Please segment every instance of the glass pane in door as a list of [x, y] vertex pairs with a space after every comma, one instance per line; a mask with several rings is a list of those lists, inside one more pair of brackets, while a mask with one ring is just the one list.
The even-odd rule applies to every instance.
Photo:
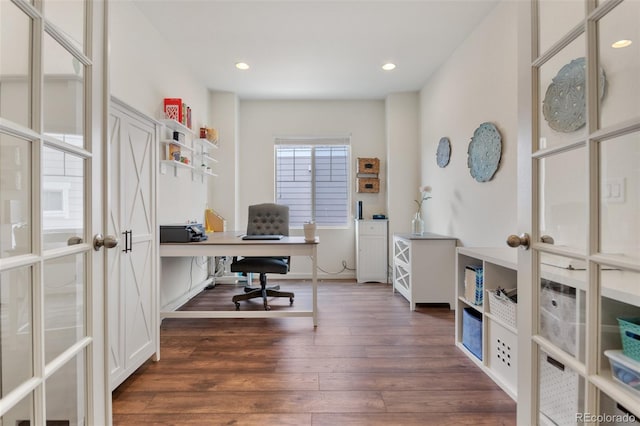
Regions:
[[587, 228], [586, 215], [587, 210], [586, 149], [580, 148], [571, 150], [539, 159], [539, 234], [552, 237], [555, 245], [575, 249], [581, 253], [586, 252], [586, 232]]
[[8, 394], [33, 376], [33, 334], [32, 285], [33, 279], [31, 267], [22, 267], [0, 273], [0, 361], [1, 370], [0, 397], [4, 398]]
[[539, 138], [540, 149], [562, 146], [580, 139], [586, 135], [586, 79], [585, 36], [581, 35], [569, 44], [539, 68], [539, 77], [538, 110], [540, 119], [538, 128]]
[[31, 184], [31, 142], [8, 135], [0, 133], [0, 258], [4, 258], [31, 253], [32, 249]]
[[86, 0], [44, 0], [44, 17], [50, 21], [64, 33], [67, 39], [71, 41], [82, 51], [84, 46], [85, 6]]
[[33, 404], [34, 398], [33, 393], [30, 393], [17, 404], [4, 414], [0, 419], [0, 424], [5, 425], [16, 425], [20, 426], [25, 425], [34, 425], [34, 409]]
[[44, 133], [58, 139], [80, 147], [84, 146], [84, 66], [69, 52], [49, 35], [45, 34], [44, 39], [44, 64], [43, 109]]
[[635, 357], [638, 362], [640, 361], [640, 273], [600, 265], [601, 295], [601, 346], [603, 351], [610, 349], [626, 349], [625, 355]]
[[539, 414], [539, 425], [569, 425], [584, 424], [579, 419], [579, 414], [584, 412], [584, 379], [576, 372], [541, 349], [538, 352]]
[[640, 421], [626, 407], [616, 401], [604, 392], [600, 391], [599, 394], [599, 408], [598, 417], [591, 419], [584, 419], [596, 422], [601, 426], [638, 425]]
[[599, 64], [605, 76], [603, 87], [598, 88], [605, 95], [601, 98], [599, 112], [599, 128], [605, 128], [639, 116], [640, 112], [640, 51], [640, 1], [624, 1], [601, 19], [598, 23], [599, 41]]
[[29, 57], [32, 20], [11, 1], [0, 1], [0, 117], [29, 128], [31, 122], [30, 118], [31, 70], [31, 62]]
[[[620, 294], [616, 293], [612, 286], [617, 283], [620, 278], [628, 283], [640, 279], [640, 274], [615, 270], [605, 269], [601, 270], [601, 277], [605, 279], [603, 283], [609, 286], [602, 291], [610, 297], [601, 297], [601, 320], [600, 331], [601, 353], [605, 354], [601, 359], [601, 370], [609, 370], [610, 364], [606, 356], [606, 351], [612, 350], [621, 351], [626, 346], [627, 352], [623, 355], [628, 356], [637, 354], [638, 362], [640, 362], [640, 326], [640, 307], [629, 303], [633, 301], [634, 297], [630, 295], [625, 298], [620, 298]], [[637, 352], [632, 350], [638, 346]], [[634, 298], [638, 300], [638, 294]]]
[[539, 297], [540, 303], [539, 326], [539, 334], [547, 339], [556, 347], [575, 357], [580, 361], [584, 361], [585, 345], [586, 280], [586, 263], [582, 261], [551, 254], [541, 253], [540, 290]]
[[600, 253], [614, 255], [640, 265], [640, 132], [634, 132], [599, 143], [600, 166]]
[[84, 238], [85, 221], [84, 208], [85, 181], [84, 176], [84, 160], [76, 155], [50, 147], [45, 147], [43, 151], [42, 186], [43, 243], [44, 250], [72, 245], [76, 244]]
[[44, 270], [45, 362], [48, 363], [85, 336], [85, 254], [77, 254], [45, 261]]
[[584, 0], [567, 0], [563, 1], [553, 0], [537, 0], [538, 9], [538, 31], [539, 53], [542, 54], [548, 50], [551, 46], [563, 37], [581, 21], [585, 15], [585, 4]]
[[86, 425], [86, 406], [87, 402], [85, 397], [86, 387], [86, 361], [85, 363], [86, 352], [82, 351], [53, 374], [45, 383], [46, 393], [46, 420], [48, 424]]

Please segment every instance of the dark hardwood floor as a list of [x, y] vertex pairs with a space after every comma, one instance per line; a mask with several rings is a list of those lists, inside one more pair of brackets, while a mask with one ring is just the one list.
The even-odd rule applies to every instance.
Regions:
[[[388, 284], [357, 284], [353, 281], [325, 281], [319, 283], [319, 324], [315, 331], [310, 318], [234, 319], [164, 319], [161, 328], [161, 361], [148, 361], [113, 393], [113, 425], [332, 425], [515, 425], [516, 404], [454, 346], [454, 313], [445, 307], [423, 306], [410, 313], [407, 301], [393, 292]], [[192, 299], [184, 309], [234, 310], [230, 297], [242, 288], [222, 284]], [[296, 293], [295, 307], [310, 306], [310, 282], [269, 279]], [[271, 299], [273, 309], [290, 309], [288, 299]], [[243, 302], [241, 309], [262, 309], [261, 301]]]

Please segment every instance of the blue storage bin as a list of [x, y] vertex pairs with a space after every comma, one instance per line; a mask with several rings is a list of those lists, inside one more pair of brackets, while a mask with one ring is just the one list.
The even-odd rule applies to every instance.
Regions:
[[480, 360], [482, 360], [482, 314], [472, 308], [467, 307], [463, 310], [462, 333], [462, 344]]

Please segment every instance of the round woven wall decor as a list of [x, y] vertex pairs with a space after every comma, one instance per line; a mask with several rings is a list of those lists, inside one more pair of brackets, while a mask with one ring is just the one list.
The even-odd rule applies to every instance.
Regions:
[[[548, 87], [544, 98], [542, 111], [545, 119], [551, 128], [559, 132], [568, 133], [579, 129], [585, 125], [586, 121], [586, 59], [582, 57], [573, 60], [561, 68]], [[604, 70], [600, 69], [599, 81], [600, 99], [604, 96], [606, 81]]]
[[486, 182], [491, 180], [498, 168], [501, 157], [501, 150], [502, 146], [500, 133], [493, 123], [485, 122], [480, 125], [475, 131], [468, 148], [468, 166], [472, 177], [479, 182]]
[[450, 160], [451, 148], [449, 139], [446, 137], [442, 137], [439, 142], [437, 149], [436, 157], [437, 161], [437, 165], [442, 168], [446, 167]]

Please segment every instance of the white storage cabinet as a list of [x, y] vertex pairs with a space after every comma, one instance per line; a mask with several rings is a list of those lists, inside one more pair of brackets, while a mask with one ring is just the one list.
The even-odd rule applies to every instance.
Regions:
[[455, 273], [455, 253], [457, 242], [457, 238], [430, 233], [424, 233], [423, 235], [403, 234], [394, 234], [393, 241], [393, 291], [398, 292], [409, 301], [410, 310], [415, 310], [416, 303], [447, 303], [451, 309], [455, 309], [455, 289], [452, 284]]
[[356, 238], [356, 274], [358, 283], [369, 282], [375, 282], [388, 283], [388, 221], [385, 219], [377, 219], [373, 220], [355, 220]]

